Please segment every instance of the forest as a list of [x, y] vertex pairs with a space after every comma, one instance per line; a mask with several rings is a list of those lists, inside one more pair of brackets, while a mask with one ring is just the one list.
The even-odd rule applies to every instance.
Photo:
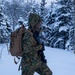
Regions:
[[[6, 43], [10, 43], [10, 37], [11, 31], [12, 33], [15, 29], [16, 31], [16, 27], [19, 26], [19, 21], [23, 22], [24, 26], [27, 26], [28, 24], [28, 17], [30, 13], [35, 13], [39, 14], [42, 18], [43, 19], [42, 26], [43, 29], [42, 36], [41, 36], [43, 41], [46, 46], [54, 48], [58, 48], [68, 50], [74, 50], [74, 23], [75, 25], [74, 20], [74, 0], [59, 0], [53, 1], [49, 3], [46, 0], [40, 0], [40, 2], [36, 2], [36, 0], [0, 0], [0, 44]], [[48, 3], [48, 5], [46, 4]]]

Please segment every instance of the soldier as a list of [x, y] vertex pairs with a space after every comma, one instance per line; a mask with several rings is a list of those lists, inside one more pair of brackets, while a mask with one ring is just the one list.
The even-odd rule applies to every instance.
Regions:
[[26, 30], [24, 36], [23, 34], [22, 45], [23, 51], [21, 63], [22, 71], [22, 75], [33, 75], [34, 73], [35, 72], [36, 72], [41, 75], [52, 75], [52, 72], [49, 68], [46, 63], [46, 59], [43, 59], [43, 61], [40, 54], [42, 53], [39, 53], [43, 51], [43, 46], [41, 42], [40, 44], [40, 41], [38, 40], [40, 40], [38, 36], [41, 30], [41, 26], [42, 20], [40, 16], [36, 14], [31, 13], [29, 16], [28, 22], [29, 28], [30, 29]]

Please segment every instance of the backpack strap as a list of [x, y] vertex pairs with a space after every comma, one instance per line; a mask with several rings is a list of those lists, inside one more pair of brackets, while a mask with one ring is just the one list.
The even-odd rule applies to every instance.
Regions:
[[[14, 63], [17, 64], [19, 63], [20, 59], [20, 57], [16, 56], [16, 58], [14, 56]], [[16, 59], [17, 57], [18, 61], [16, 61]]]
[[[15, 57], [19, 60], [17, 62], [14, 56], [14, 63], [17, 64], [18, 64], [21, 58], [17, 56]], [[19, 72], [21, 68], [21, 64], [20, 62], [18, 69]]]

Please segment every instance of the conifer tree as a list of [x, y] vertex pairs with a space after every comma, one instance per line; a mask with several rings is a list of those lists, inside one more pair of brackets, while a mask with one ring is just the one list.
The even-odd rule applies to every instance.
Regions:
[[46, 37], [47, 42], [46, 40], [47, 43], [45, 43], [49, 46], [53, 47], [53, 45], [56, 39], [55, 35], [57, 34], [58, 29], [59, 28], [55, 26], [56, 19], [56, 15], [55, 8], [56, 10], [55, 6], [56, 8], [55, 3], [52, 2], [49, 8], [49, 12], [48, 13], [45, 17], [46, 29], [45, 28]]
[[58, 21], [62, 22], [59, 24], [60, 29], [59, 27], [59, 35], [63, 40], [64, 44], [63, 42], [64, 48], [65, 49], [71, 50], [71, 48], [73, 45], [73, 40], [72, 42], [73, 35], [72, 37], [73, 33], [73, 15], [72, 17], [73, 9], [73, 0], [59, 0], [58, 4], [62, 5], [61, 6], [57, 11], [58, 15], [59, 16], [57, 21]]
[[7, 16], [3, 13], [2, 12], [1, 8], [0, 11], [0, 43], [5, 43], [9, 41], [9, 35], [11, 31], [11, 29], [9, 23], [7, 20]]
[[[71, 48], [73, 45], [73, 39], [72, 41], [73, 35], [73, 22], [74, 22], [72, 14], [73, 12], [73, 1], [71, 0], [59, 0], [58, 2], [54, 4], [54, 2], [52, 5], [49, 11], [49, 12], [46, 17], [47, 19], [46, 18], [47, 29], [50, 29], [50, 31], [48, 31], [47, 35], [49, 35], [50, 32], [50, 36], [51, 37], [47, 36], [48, 37], [50, 38], [48, 38], [49, 42], [48, 44], [53, 47], [62, 48], [66, 49], [67, 48], [68, 50], [71, 42]], [[51, 9], [52, 7], [52, 11]]]
[[44, 22], [45, 9], [45, 4], [46, 4], [45, 0], [41, 0], [41, 8], [40, 6], [41, 12], [41, 16]]

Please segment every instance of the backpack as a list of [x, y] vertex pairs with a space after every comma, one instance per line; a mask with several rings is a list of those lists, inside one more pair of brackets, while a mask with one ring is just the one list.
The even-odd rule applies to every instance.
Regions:
[[9, 51], [12, 56], [16, 56], [17, 57], [22, 55], [22, 47], [21, 42], [23, 35], [25, 32], [26, 29], [23, 24], [21, 27], [17, 29], [13, 32], [11, 34], [10, 39], [11, 43], [10, 41], [10, 47]]

